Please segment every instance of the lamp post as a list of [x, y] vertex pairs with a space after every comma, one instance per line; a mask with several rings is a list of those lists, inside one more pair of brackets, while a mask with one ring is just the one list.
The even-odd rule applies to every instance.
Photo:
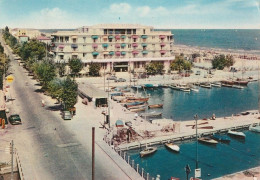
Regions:
[[197, 125], [198, 115], [196, 114], [195, 113], [194, 118], [196, 122], [196, 169], [198, 169], [198, 138]]

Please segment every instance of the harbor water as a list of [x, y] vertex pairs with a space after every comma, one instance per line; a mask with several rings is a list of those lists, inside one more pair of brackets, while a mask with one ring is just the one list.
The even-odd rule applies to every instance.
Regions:
[[[220, 143], [216, 145], [210, 145], [198, 143], [198, 164], [201, 171], [202, 179], [206, 180], [215, 178], [220, 177], [224, 175], [229, 174], [248, 169], [254, 167], [260, 166], [260, 134], [255, 133], [248, 131], [243, 132], [247, 135], [245, 140], [235, 138], [231, 138], [231, 142], [228, 144]], [[181, 180], [186, 179], [186, 174], [184, 169], [187, 164], [190, 166], [191, 170], [190, 177], [193, 176], [194, 178], [194, 172], [196, 164], [196, 141], [187, 141], [180, 144], [180, 152], [176, 153], [166, 149], [164, 145], [158, 146], [158, 150], [153, 154], [149, 156], [141, 158], [139, 154], [140, 149], [127, 151], [128, 153], [134, 161], [134, 162], [138, 164], [148, 172], [154, 177], [158, 174], [160, 175], [162, 180], [167, 180], [171, 177], [177, 177], [181, 179]]]
[[232, 116], [243, 111], [250, 110], [254, 110], [258, 109], [258, 82], [250, 82], [248, 86], [243, 89], [239, 89], [223, 87], [219, 88], [213, 86], [211, 89], [203, 88], [199, 88], [199, 92], [186, 92], [174, 90], [170, 88], [158, 88], [143, 90], [139, 90], [139, 94], [143, 96], [150, 95], [149, 104], [164, 104], [163, 109], [151, 109], [147, 111], [149, 112], [154, 111], [158, 112], [162, 112], [162, 118], [172, 119], [175, 121], [193, 120], [194, 114], [198, 114], [199, 119], [208, 118], [214, 114], [218, 117]]

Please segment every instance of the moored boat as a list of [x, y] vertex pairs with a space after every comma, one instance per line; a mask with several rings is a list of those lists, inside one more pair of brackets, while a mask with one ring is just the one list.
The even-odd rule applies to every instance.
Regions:
[[222, 86], [225, 87], [232, 87], [234, 85], [223, 83], [222, 82]]
[[247, 136], [242, 132], [241, 132], [229, 130], [228, 133], [230, 135], [238, 137], [244, 138]]
[[212, 144], [217, 144], [219, 143], [215, 140], [208, 137], [200, 137], [202, 138], [198, 138], [198, 141], [203, 143]]
[[145, 107], [140, 107], [142, 108], [136, 108], [130, 109], [130, 112], [136, 112], [145, 111]]
[[156, 152], [157, 150], [157, 148], [155, 147], [146, 147], [145, 149], [140, 152], [140, 156], [142, 157], [150, 155]]
[[178, 152], [180, 151], [180, 147], [178, 145], [171, 143], [166, 143], [165, 146], [169, 149], [173, 151]]
[[209, 83], [201, 83], [200, 86], [204, 88], [211, 88], [211, 84]]
[[136, 101], [137, 102], [127, 103], [123, 106], [125, 106], [127, 108], [138, 105], [141, 105], [145, 103], [146, 102], [142, 102]]
[[179, 89], [184, 92], [190, 92], [190, 88], [186, 87], [184, 88]]
[[199, 89], [196, 87], [191, 87], [190, 90], [195, 92], [199, 92]]
[[132, 106], [133, 107], [128, 107], [129, 111], [130, 109], [134, 109], [143, 108], [147, 106], [143, 104], [140, 105]]
[[217, 134], [213, 134], [212, 137], [213, 139], [219, 141], [219, 142], [228, 143], [230, 142], [230, 139], [227, 137], [223, 135]]
[[128, 103], [132, 102], [136, 102], [137, 101], [142, 102], [146, 102], [150, 99], [148, 98], [142, 98], [132, 97], [128, 97], [126, 101], [126, 102], [130, 102]]
[[210, 84], [215, 87], [221, 87], [221, 82], [216, 82], [214, 83]]
[[162, 113], [160, 112], [152, 112], [148, 113], [143, 113], [139, 115], [142, 117], [157, 117], [162, 115]]
[[238, 89], [244, 89], [244, 87], [240, 85], [234, 85], [231, 87]]
[[257, 126], [250, 125], [249, 128], [250, 131], [260, 133], [260, 125], [255, 125]]
[[163, 104], [156, 104], [152, 105], [148, 105], [148, 107], [149, 109], [154, 108], [162, 108], [163, 106]]

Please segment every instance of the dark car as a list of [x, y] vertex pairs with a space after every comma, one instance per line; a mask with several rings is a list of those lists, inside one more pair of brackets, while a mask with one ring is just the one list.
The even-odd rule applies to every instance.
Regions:
[[116, 79], [115, 82], [126, 82], [126, 79], [122, 78], [118, 78], [120, 79]]
[[107, 80], [117, 80], [117, 77], [115, 76], [111, 76], [107, 77]]
[[22, 124], [20, 116], [17, 114], [13, 114], [15, 115], [11, 115], [9, 118], [9, 122], [13, 125], [15, 125]]

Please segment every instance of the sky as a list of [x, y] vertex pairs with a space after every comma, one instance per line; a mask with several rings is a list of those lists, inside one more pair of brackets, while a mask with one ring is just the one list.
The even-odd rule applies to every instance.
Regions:
[[7, 26], [13, 28], [39, 28], [43, 29], [62, 28], [76, 28], [89, 25], [113, 23], [114, 24], [140, 24], [152, 26], [156, 28], [187, 29], [260, 29], [260, 0], [0, 0], [0, 28]]

